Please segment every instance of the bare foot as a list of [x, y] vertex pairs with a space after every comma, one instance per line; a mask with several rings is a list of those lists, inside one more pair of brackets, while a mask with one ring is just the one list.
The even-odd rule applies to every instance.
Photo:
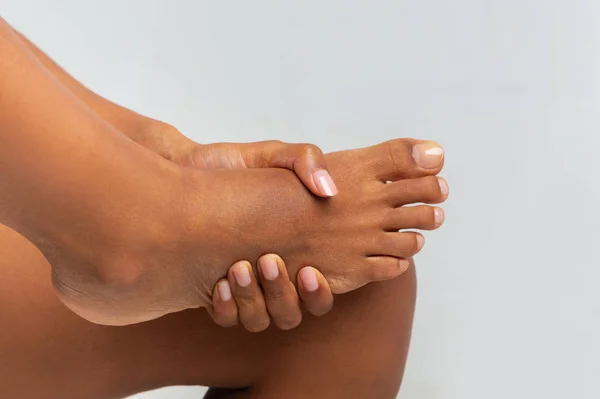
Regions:
[[444, 216], [442, 209], [424, 206], [407, 208], [400, 206], [417, 202], [440, 203], [447, 197], [447, 186], [444, 180], [434, 176], [442, 169], [443, 151], [435, 143], [404, 139], [389, 142], [364, 149], [328, 154], [326, 159], [340, 192], [338, 196], [325, 200], [312, 197], [291, 172], [274, 169], [264, 170], [192, 172], [189, 177], [188, 217], [192, 240], [182, 253], [190, 255], [182, 264], [191, 265], [186, 274], [193, 281], [203, 307], [209, 302], [213, 286], [228, 269], [222, 265], [230, 265], [241, 259], [249, 259], [253, 262], [265, 253], [277, 253], [285, 259], [290, 275], [295, 282], [297, 271], [304, 265], [314, 265], [324, 274], [334, 293], [348, 292], [370, 282], [394, 278], [407, 269], [408, 263], [405, 259], [417, 253], [423, 247], [423, 236], [413, 232], [397, 232], [409, 228], [429, 230], [440, 226]]
[[[262, 254], [276, 253], [285, 259], [290, 276], [295, 282], [299, 268], [309, 265], [319, 268], [335, 293], [347, 292], [370, 282], [394, 278], [407, 269], [409, 263], [405, 259], [417, 253], [423, 246], [423, 236], [413, 232], [397, 232], [405, 228], [434, 229], [442, 223], [443, 213], [439, 208], [425, 207], [400, 208], [404, 205], [417, 202], [440, 203], [447, 197], [447, 187], [444, 181], [434, 176], [442, 169], [443, 151], [435, 143], [405, 139], [396, 140], [365, 149], [329, 154], [325, 159], [341, 193], [330, 199], [317, 198], [306, 189], [293, 172], [281, 169], [223, 170], [209, 171], [181, 168], [178, 182], [166, 182], [173, 187], [172, 201], [164, 203], [172, 221], [166, 224], [149, 213], [153, 208], [136, 208], [134, 223], [113, 217], [110, 241], [118, 244], [101, 254], [106, 238], [85, 237], [93, 247], [94, 263], [99, 265], [93, 281], [73, 273], [76, 268], [62, 268], [60, 263], [53, 264], [54, 285], [63, 302], [82, 317], [97, 323], [118, 325], [136, 323], [189, 308], [210, 306], [213, 286], [227, 273], [228, 267], [243, 258], [255, 263]], [[153, 186], [152, 192], [162, 196], [164, 192]], [[141, 232], [133, 226], [146, 226]]]

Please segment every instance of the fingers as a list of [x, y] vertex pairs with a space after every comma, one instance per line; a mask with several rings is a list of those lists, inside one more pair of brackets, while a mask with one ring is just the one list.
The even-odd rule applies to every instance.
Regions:
[[240, 261], [233, 265], [229, 270], [227, 278], [231, 287], [233, 295], [238, 308], [239, 319], [245, 328], [251, 332], [257, 332], [265, 330], [270, 325], [270, 319], [263, 296], [249, 261]]
[[280, 329], [287, 330], [297, 327], [300, 323], [302, 319], [302, 315], [299, 298], [294, 285], [289, 278], [287, 270], [283, 261], [278, 255], [270, 254], [261, 257], [258, 262], [259, 277], [268, 311], [274, 324]]
[[299, 271], [297, 279], [298, 291], [300, 296], [307, 311], [316, 316], [322, 316], [329, 312], [333, 306], [333, 295], [330, 287], [324, 276], [316, 269], [312, 267], [305, 267]]
[[222, 327], [231, 327], [238, 324], [238, 308], [235, 301], [232, 296], [231, 288], [227, 279], [221, 279], [215, 286], [213, 292], [212, 300], [213, 308], [209, 309], [209, 313], [216, 324]]
[[266, 141], [268, 142], [254, 143], [250, 144], [252, 150], [242, 155], [248, 168], [270, 168], [275, 167], [286, 168], [294, 171], [306, 187], [314, 194], [323, 197], [329, 197], [337, 195], [338, 191], [336, 186], [327, 169], [324, 156], [322, 152], [317, 146], [310, 144], [291, 144], [278, 141]]
[[215, 323], [223, 327], [235, 326], [240, 322], [248, 331], [255, 332], [262, 331], [268, 327], [271, 321], [278, 329], [287, 330], [297, 327], [302, 321], [302, 304], [311, 315], [321, 316], [329, 312], [333, 305], [333, 297], [330, 286], [324, 276], [317, 269], [308, 266], [300, 270], [297, 278], [298, 292], [290, 279], [284, 262], [278, 255], [270, 254], [261, 257], [258, 262], [258, 280], [256, 277], [249, 262], [241, 261], [234, 264], [229, 270], [227, 279], [221, 279], [215, 286], [213, 290], [213, 305], [209, 312]]

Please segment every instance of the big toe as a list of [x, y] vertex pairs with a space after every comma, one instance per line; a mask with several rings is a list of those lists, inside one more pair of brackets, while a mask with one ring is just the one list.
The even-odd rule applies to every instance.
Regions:
[[442, 169], [444, 162], [444, 152], [441, 146], [437, 142], [412, 139], [395, 139], [380, 144], [369, 149], [374, 152], [375, 162], [375, 172], [378, 178], [383, 181], [394, 181], [402, 179], [414, 178], [432, 175], [437, 175]]

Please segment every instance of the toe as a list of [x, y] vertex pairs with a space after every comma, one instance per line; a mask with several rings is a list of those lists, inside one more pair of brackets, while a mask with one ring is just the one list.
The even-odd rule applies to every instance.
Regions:
[[413, 232], [386, 232], [378, 242], [378, 249], [377, 254], [372, 255], [386, 255], [401, 258], [408, 258], [417, 254], [422, 248], [424, 244], [424, 238], [421, 234]]
[[257, 332], [265, 330], [270, 325], [270, 318], [266, 306], [264, 298], [252, 269], [250, 263], [246, 261], [240, 261], [235, 264], [229, 269], [228, 276], [228, 280], [231, 287], [233, 296], [237, 305], [239, 314], [239, 319], [247, 330], [251, 332]]
[[370, 266], [364, 270], [366, 274], [364, 277], [369, 281], [384, 281], [393, 279], [399, 276], [408, 270], [410, 263], [408, 260], [389, 256], [371, 256], [367, 258], [367, 264]]
[[427, 141], [411, 139], [395, 139], [370, 148], [377, 152], [376, 159], [380, 160], [375, 165], [377, 177], [383, 181], [394, 181], [402, 179], [421, 177], [431, 175], [435, 175], [441, 171], [444, 161], [444, 151], [440, 145], [432, 141]]
[[390, 205], [396, 207], [416, 203], [438, 204], [443, 202], [447, 199], [449, 190], [446, 180], [440, 177], [431, 176], [415, 179], [408, 179], [396, 181], [383, 187], [385, 194], [389, 200]]
[[285, 264], [279, 256], [272, 254], [262, 256], [259, 260], [259, 277], [268, 311], [274, 323], [279, 329], [288, 330], [297, 327], [300, 323], [302, 319], [302, 315], [299, 298], [293, 283], [290, 281]]
[[438, 207], [422, 206], [414, 206], [412, 207], [405, 207], [394, 209], [390, 212], [390, 216], [386, 220], [386, 231], [397, 231], [403, 229], [435, 230], [443, 224], [445, 216], [443, 209]]

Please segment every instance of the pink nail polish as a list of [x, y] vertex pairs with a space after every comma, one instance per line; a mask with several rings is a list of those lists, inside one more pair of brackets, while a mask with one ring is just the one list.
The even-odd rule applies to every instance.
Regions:
[[329, 173], [326, 170], [322, 169], [314, 172], [313, 177], [319, 191], [322, 194], [330, 197], [338, 194], [338, 190]]
[[237, 284], [242, 287], [246, 287], [250, 285], [251, 281], [251, 275], [250, 277], [249, 269], [246, 264], [242, 263], [236, 266], [233, 270], [233, 274]]
[[266, 256], [260, 259], [260, 264], [261, 270], [263, 275], [266, 279], [271, 281], [276, 280], [279, 274], [278, 266], [276, 260], [271, 256]]
[[318, 290], [319, 286], [316, 274], [314, 270], [310, 267], [306, 267], [299, 272], [303, 287], [307, 291], [312, 292]]
[[221, 281], [218, 285], [217, 287], [218, 291], [221, 301], [226, 302], [230, 300], [232, 295], [230, 287], [228, 282], [226, 281]]

